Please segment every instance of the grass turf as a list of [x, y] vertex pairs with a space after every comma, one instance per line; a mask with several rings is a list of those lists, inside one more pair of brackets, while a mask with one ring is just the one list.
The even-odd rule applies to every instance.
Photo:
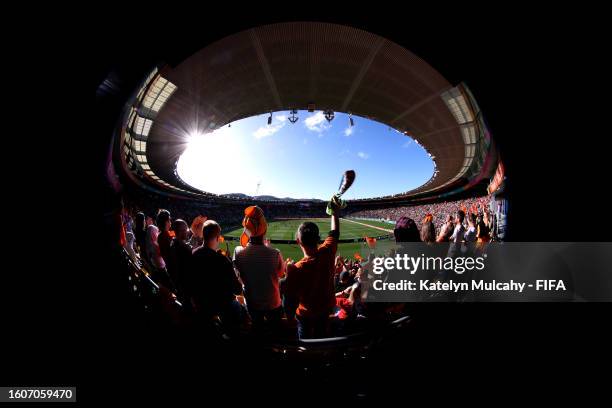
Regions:
[[[337, 255], [347, 258], [354, 258], [354, 254], [358, 253], [365, 259], [367, 258], [371, 251], [364, 242], [357, 243], [340, 243], [338, 246]], [[300, 260], [303, 256], [301, 248], [296, 244], [269, 244], [273, 247], [281, 251], [282, 259], [290, 258], [295, 261]], [[386, 254], [390, 249], [395, 247], [395, 243], [394, 240], [382, 240], [377, 242], [376, 247], [373, 251], [375, 254], [381, 256]], [[226, 244], [230, 254], [233, 255], [234, 249], [240, 243], [237, 241], [226, 241], [219, 247], [222, 249], [226, 249]]]
[[[269, 222], [266, 237], [270, 239], [287, 240], [294, 240], [297, 229], [300, 224], [305, 221], [310, 221], [314, 222], [318, 225], [322, 239], [326, 238], [328, 231], [331, 229], [330, 218], [314, 218], [312, 219], [302, 219], [274, 220]], [[341, 239], [349, 239], [387, 235], [384, 231], [366, 226], [357, 224], [341, 219], [340, 224]], [[365, 258], [370, 251], [366, 244], [362, 242], [354, 243], [341, 243], [338, 247], [337, 255], [352, 258], [357, 251]], [[303, 255], [301, 250], [297, 244], [270, 244], [281, 251], [283, 258], [290, 258], [294, 260], [300, 260]], [[227, 232], [221, 232], [226, 237], [230, 237], [239, 238], [243, 230], [241, 227]], [[379, 226], [388, 229], [393, 229], [381, 222], [357, 220], [365, 224]], [[375, 251], [377, 254], [390, 244], [390, 241], [379, 241]], [[234, 249], [239, 243], [235, 239], [234, 241], [226, 240], [227, 246], [231, 254], [233, 254]], [[220, 246], [225, 250], [226, 243]]]
[[[393, 230], [395, 225], [394, 223], [389, 223], [382, 221], [367, 220], [359, 219], [352, 219], [352, 220], [360, 223], [369, 225], [382, 228], [388, 230]], [[381, 235], [385, 232], [378, 230], [382, 233], [376, 235]]]
[[[321, 236], [324, 237], [331, 228], [330, 218], [314, 218], [312, 219], [294, 219], [269, 221], [266, 237], [270, 239], [287, 240], [294, 240], [296, 231], [301, 223], [305, 221], [310, 221], [316, 223], [319, 228]], [[347, 239], [362, 238], [365, 236], [378, 236], [388, 234], [384, 231], [341, 219], [340, 222], [340, 239]], [[238, 228], [222, 234], [225, 236], [238, 238], [244, 229]], [[378, 225], [383, 223], [374, 224], [376, 221], [367, 221], [357, 220], [365, 224], [379, 226], [388, 229], [393, 229], [388, 226]]]

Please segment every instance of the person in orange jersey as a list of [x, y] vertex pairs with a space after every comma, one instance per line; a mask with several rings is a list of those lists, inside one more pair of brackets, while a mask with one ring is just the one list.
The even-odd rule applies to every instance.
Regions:
[[323, 243], [319, 245], [320, 239], [318, 226], [312, 222], [305, 222], [300, 225], [296, 234], [296, 239], [305, 256], [297, 263], [287, 265], [287, 298], [292, 300], [297, 306], [296, 315], [298, 323], [298, 338], [326, 337], [329, 333], [329, 317], [336, 305], [334, 285], [335, 259], [340, 231], [339, 214], [341, 206], [337, 201], [332, 199], [327, 207], [331, 215], [331, 230]]

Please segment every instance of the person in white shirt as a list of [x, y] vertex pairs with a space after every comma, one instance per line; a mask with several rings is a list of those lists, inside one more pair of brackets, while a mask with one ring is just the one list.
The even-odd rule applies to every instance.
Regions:
[[448, 242], [453, 232], [453, 216], [449, 214], [446, 219], [440, 230], [440, 232], [437, 238], [436, 242]]
[[158, 242], [157, 242], [160, 231], [156, 225], [152, 224], [147, 226], [146, 230], [145, 243], [145, 248], [146, 258], [149, 263], [154, 267], [160, 269], [164, 269], [166, 265], [164, 260], [160, 253]]
[[233, 258], [235, 268], [244, 285], [244, 291], [247, 308], [252, 320], [254, 329], [260, 329], [266, 322], [271, 325], [278, 325], [282, 317], [282, 310], [279, 286], [279, 279], [285, 274], [285, 266], [280, 251], [265, 244], [265, 234], [267, 230], [267, 225], [262, 209], [256, 206], [246, 208], [243, 222], [244, 232], [241, 238], [241, 246], [236, 247]]
[[463, 222], [465, 217], [465, 213], [461, 210], [457, 210], [457, 216], [455, 220], [456, 225], [453, 233], [450, 238], [450, 242], [455, 243], [459, 243], [463, 242], [465, 233], [465, 228]]

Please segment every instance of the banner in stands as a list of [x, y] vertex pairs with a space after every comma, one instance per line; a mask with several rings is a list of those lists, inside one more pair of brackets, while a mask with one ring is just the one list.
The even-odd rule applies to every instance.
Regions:
[[492, 179], [491, 183], [489, 185], [487, 190], [489, 194], [491, 194], [499, 189], [503, 181], [505, 176], [505, 172], [503, 164], [501, 160], [500, 160], [494, 176]]

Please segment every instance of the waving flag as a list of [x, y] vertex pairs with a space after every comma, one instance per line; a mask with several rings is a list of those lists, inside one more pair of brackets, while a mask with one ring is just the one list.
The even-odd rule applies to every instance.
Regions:
[[367, 244], [370, 249], [375, 249], [376, 245], [376, 238], [372, 238], [365, 236], [365, 240]]
[[194, 235], [200, 238], [202, 237], [202, 230], [204, 222], [207, 220], [207, 217], [202, 215], [198, 215], [193, 221], [191, 225], [191, 230]]

